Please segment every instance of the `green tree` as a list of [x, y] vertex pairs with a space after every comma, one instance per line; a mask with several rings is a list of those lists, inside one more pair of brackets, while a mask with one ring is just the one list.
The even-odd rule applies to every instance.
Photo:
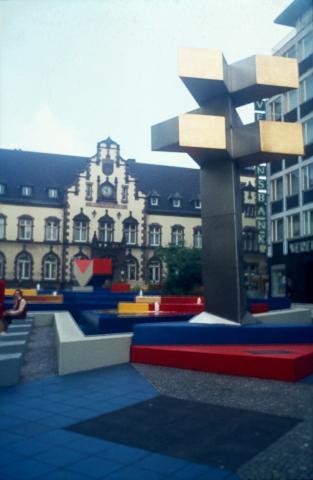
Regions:
[[197, 249], [172, 246], [167, 247], [169, 248], [161, 248], [158, 254], [166, 264], [167, 270], [167, 277], [164, 285], [166, 292], [174, 294], [182, 294], [199, 293], [202, 283], [201, 250]]

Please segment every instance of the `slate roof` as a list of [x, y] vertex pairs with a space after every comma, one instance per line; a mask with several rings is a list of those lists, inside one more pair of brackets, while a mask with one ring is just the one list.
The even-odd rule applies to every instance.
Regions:
[[[5, 184], [6, 188], [5, 195], [1, 195], [0, 202], [5, 203], [9, 203], [33, 205], [61, 206], [63, 202], [63, 195], [64, 189], [75, 181], [75, 176], [86, 168], [88, 160], [87, 157], [31, 152], [19, 150], [0, 149], [0, 183]], [[21, 197], [21, 186], [31, 186], [34, 194], [30, 197]], [[58, 199], [52, 199], [48, 198], [48, 188], [58, 188], [59, 194]]]
[[[132, 161], [128, 164], [129, 173], [137, 179], [137, 188], [141, 191], [148, 195], [153, 195], [156, 191], [159, 196], [158, 198], [159, 202], [158, 206], [153, 206], [147, 205], [147, 211], [156, 213], [172, 215], [184, 215], [200, 217], [201, 213], [199, 209], [195, 209], [193, 203], [194, 197], [200, 194], [200, 170], [197, 169], [139, 163]], [[171, 198], [177, 198], [178, 193], [181, 197], [181, 207], [179, 208], [172, 206]]]

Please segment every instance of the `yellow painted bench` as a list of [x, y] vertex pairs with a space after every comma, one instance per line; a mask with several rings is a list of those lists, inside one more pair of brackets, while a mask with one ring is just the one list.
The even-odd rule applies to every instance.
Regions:
[[[23, 293], [24, 296], [36, 296], [37, 294], [37, 290], [35, 289], [20, 289]], [[5, 295], [8, 296], [13, 296], [16, 290], [17, 289], [8, 288], [10, 289], [5, 289]]]
[[118, 305], [118, 312], [119, 314], [138, 313], [148, 313], [149, 311], [149, 303], [138, 303], [120, 302]]

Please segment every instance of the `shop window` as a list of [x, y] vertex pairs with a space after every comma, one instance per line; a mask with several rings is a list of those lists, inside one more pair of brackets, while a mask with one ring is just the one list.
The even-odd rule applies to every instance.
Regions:
[[271, 296], [274, 297], [285, 297], [286, 293], [286, 269], [285, 265], [275, 265], [271, 267]]

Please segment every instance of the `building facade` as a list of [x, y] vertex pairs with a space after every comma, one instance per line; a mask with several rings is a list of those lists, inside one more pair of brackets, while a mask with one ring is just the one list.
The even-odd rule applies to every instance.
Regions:
[[[165, 267], [158, 255], [158, 248], [170, 245], [202, 248], [200, 181], [198, 169], [171, 167], [140, 163], [131, 159], [125, 160], [121, 157], [119, 145], [109, 138], [98, 143], [96, 156], [89, 158], [0, 149], [0, 278], [4, 278], [9, 286], [32, 287], [39, 283], [45, 289], [67, 288], [76, 283], [72, 269], [73, 260], [77, 258], [111, 258], [113, 262], [113, 281], [128, 281], [134, 287], [163, 284]], [[266, 256], [260, 251], [255, 223], [256, 211], [256, 196], [255, 175], [253, 170], [242, 171], [243, 233], [246, 285], [251, 294], [263, 294], [266, 280]]]
[[267, 118], [271, 120], [292, 122], [297, 121], [302, 123], [305, 148], [305, 156], [292, 159], [283, 159], [273, 162], [268, 167], [269, 217], [269, 248], [270, 288], [272, 296], [290, 296], [296, 302], [313, 302], [313, 5], [311, 0], [295, 0], [283, 11], [274, 22], [294, 28], [293, 32], [273, 51], [275, 55], [297, 58], [299, 67], [299, 76], [300, 84], [299, 88], [270, 99], [267, 103]]

